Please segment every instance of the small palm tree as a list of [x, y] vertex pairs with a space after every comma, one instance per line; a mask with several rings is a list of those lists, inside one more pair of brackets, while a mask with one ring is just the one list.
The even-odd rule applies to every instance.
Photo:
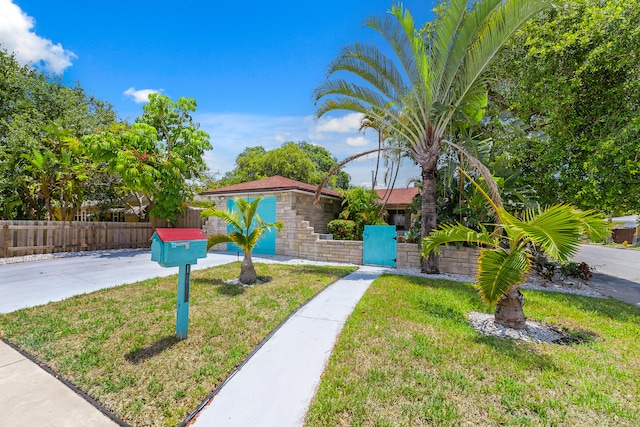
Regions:
[[594, 239], [604, 238], [608, 234], [606, 222], [592, 211], [582, 212], [569, 205], [563, 204], [556, 205], [543, 209], [539, 208], [526, 211], [521, 220], [507, 212], [504, 208], [497, 206], [476, 182], [471, 180], [493, 208], [498, 223], [494, 231], [490, 232], [483, 226], [480, 232], [459, 224], [453, 225], [442, 225], [423, 240], [423, 255], [426, 256], [432, 252], [439, 253], [441, 245], [456, 242], [463, 242], [476, 244], [482, 247], [478, 261], [476, 285], [484, 302], [488, 304], [497, 304], [495, 314], [495, 323], [515, 329], [523, 329], [527, 323], [522, 309], [523, 297], [519, 288], [530, 268], [533, 251], [537, 248], [550, 257], [559, 262], [569, 261], [578, 251], [580, 237], [585, 234]]
[[202, 212], [202, 217], [214, 216], [221, 219], [234, 228], [229, 234], [219, 234], [208, 237], [207, 250], [218, 243], [233, 243], [244, 251], [244, 257], [239, 278], [240, 282], [244, 284], [254, 284], [257, 280], [257, 275], [251, 258], [251, 254], [258, 241], [264, 232], [274, 227], [279, 231], [284, 227], [283, 222], [267, 223], [261, 219], [257, 213], [257, 210], [262, 197], [259, 197], [251, 202], [240, 198], [234, 199], [236, 210], [225, 211], [214, 208], [207, 209]]

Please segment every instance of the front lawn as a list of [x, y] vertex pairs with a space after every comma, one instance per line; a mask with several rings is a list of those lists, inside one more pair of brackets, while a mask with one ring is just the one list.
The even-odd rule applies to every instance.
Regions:
[[481, 303], [476, 290], [469, 284], [402, 276], [385, 275], [376, 280], [360, 302], [342, 332], [306, 420], [308, 426], [640, 426], [640, 309], [618, 301], [525, 290], [525, 313], [530, 319], [550, 323], [570, 331], [580, 344], [565, 345], [529, 343], [482, 336], [469, 325], [465, 315], [470, 311], [492, 311]]
[[177, 276], [155, 279], [116, 288], [107, 289], [34, 308], [26, 309], [0, 316], [0, 335], [35, 356], [109, 409], [120, 418], [134, 426], [173, 426], [181, 422], [214, 388], [220, 384], [249, 353], [262, 340], [294, 310], [332, 282], [354, 270], [350, 267], [318, 267], [314, 266], [256, 265], [258, 276], [272, 278], [268, 283], [248, 288], [224, 284], [226, 280], [237, 277], [241, 268], [238, 263], [192, 272], [188, 339], [179, 342], [175, 338], [175, 324]]

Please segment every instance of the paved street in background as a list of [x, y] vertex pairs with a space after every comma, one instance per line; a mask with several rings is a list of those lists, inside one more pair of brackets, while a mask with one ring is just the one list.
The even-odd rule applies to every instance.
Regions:
[[573, 261], [580, 262], [585, 262], [594, 268], [593, 278], [588, 284], [605, 295], [627, 302], [636, 306], [640, 306], [640, 250], [607, 247], [599, 245], [582, 245], [579, 252]]
[[[64, 299], [77, 295], [157, 277], [163, 277], [178, 273], [178, 268], [165, 268], [152, 261], [150, 251], [141, 251], [118, 251], [10, 264], [0, 265], [0, 314]], [[196, 270], [236, 261], [237, 256], [225, 253], [208, 253], [207, 259], [199, 259], [197, 265], [192, 265], [192, 270]]]

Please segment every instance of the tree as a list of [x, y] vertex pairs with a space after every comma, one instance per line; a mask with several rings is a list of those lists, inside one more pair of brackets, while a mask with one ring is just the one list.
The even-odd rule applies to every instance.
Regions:
[[204, 218], [211, 216], [218, 217], [234, 228], [229, 234], [220, 234], [208, 237], [207, 250], [218, 243], [234, 243], [244, 252], [244, 256], [241, 266], [241, 270], [239, 278], [240, 282], [244, 284], [254, 284], [257, 280], [256, 272], [251, 258], [251, 254], [258, 241], [264, 232], [274, 227], [279, 231], [284, 227], [283, 222], [267, 223], [261, 219], [257, 213], [257, 210], [262, 197], [258, 197], [251, 202], [241, 198], [234, 199], [236, 209], [230, 211], [225, 211], [214, 208], [204, 210], [200, 215]]
[[[436, 18], [425, 33], [425, 40], [418, 34], [413, 17], [402, 5], [393, 5], [389, 16], [382, 18], [369, 18], [364, 24], [377, 31], [391, 47], [394, 56], [388, 57], [374, 45], [355, 44], [345, 48], [329, 66], [329, 76], [346, 71], [365, 83], [352, 83], [342, 78], [329, 79], [315, 91], [316, 102], [322, 101], [317, 110], [318, 117], [334, 110], [356, 111], [390, 125], [401, 149], [421, 167], [423, 186], [422, 193], [421, 226], [423, 238], [436, 228], [436, 181], [438, 157], [454, 115], [479, 109], [486, 98], [486, 88], [483, 73], [501, 46], [524, 22], [548, 6], [547, 0], [482, 0], [467, 8], [468, 0], [453, 0], [442, 3], [436, 10]], [[423, 272], [438, 272], [437, 259], [430, 255], [423, 265]]]
[[[337, 162], [325, 148], [305, 142], [294, 143], [290, 141], [283, 143], [280, 147], [267, 151], [262, 146], [248, 147], [236, 157], [236, 167], [226, 174], [222, 180], [225, 185], [230, 185], [264, 178], [276, 175], [311, 184], [318, 184], [324, 176]], [[349, 175], [343, 172], [334, 177], [330, 185], [336, 188], [347, 188], [349, 184]]]
[[615, 0], [607, 1], [571, 0], [561, 8], [550, 10], [528, 23], [510, 41], [494, 63], [493, 72], [497, 78], [491, 83], [491, 102], [497, 110], [507, 110], [526, 126], [531, 136], [544, 131], [545, 138], [507, 139], [503, 142], [516, 158], [518, 167], [523, 170], [523, 178], [518, 182], [535, 187], [543, 204], [555, 203], [558, 199], [585, 209], [597, 209], [614, 214], [640, 210], [640, 195], [637, 191], [637, 178], [640, 173], [640, 163], [637, 157], [637, 141], [640, 137], [639, 105], [637, 101], [640, 97], [640, 65], [637, 60], [640, 55], [640, 0]]
[[191, 98], [179, 98], [175, 103], [164, 95], [150, 94], [149, 103], [143, 107], [143, 113], [132, 126], [114, 125], [109, 131], [90, 136], [84, 139], [89, 149], [98, 160], [106, 162], [109, 170], [121, 176], [123, 185], [128, 192], [146, 197], [151, 203], [150, 215], [154, 215], [170, 224], [176, 221], [186, 208], [186, 203], [192, 196], [191, 181], [196, 179], [206, 168], [203, 158], [205, 150], [211, 149], [208, 134], [200, 129], [190, 116], [196, 107], [196, 101]]
[[[69, 167], [64, 174], [64, 181], [68, 184], [74, 181], [74, 185], [66, 185], [63, 200], [68, 200], [70, 208], [81, 202], [81, 195], [99, 183], [89, 177], [83, 180], [70, 179], [71, 168], [89, 161], [75, 148], [65, 147], [65, 159], [58, 147], [69, 144], [77, 146], [73, 141], [84, 135], [104, 128], [115, 120], [116, 116], [110, 105], [87, 95], [79, 85], [68, 87], [60, 80], [39, 72], [28, 66], [20, 66], [13, 55], [0, 50], [0, 102], [0, 217], [40, 219], [51, 213], [53, 205], [60, 202], [60, 198], [55, 196], [56, 202], [50, 199], [51, 206], [45, 207], [46, 203], [36, 184], [42, 177], [43, 172], [53, 175], [54, 169], [38, 170], [37, 162], [47, 160], [60, 167], [65, 162]], [[75, 170], [73, 174], [80, 178], [79, 170]], [[37, 151], [41, 157], [34, 157]], [[50, 189], [55, 193], [57, 187]], [[62, 134], [64, 141], [59, 139]]]
[[504, 208], [496, 206], [481, 186], [471, 181], [491, 205], [497, 220], [497, 230], [490, 232], [484, 227], [479, 231], [460, 225], [443, 224], [423, 240], [423, 256], [440, 251], [440, 245], [457, 242], [471, 243], [482, 246], [478, 261], [476, 285], [484, 302], [488, 304], [497, 304], [495, 312], [495, 322], [508, 328], [523, 329], [526, 325], [526, 319], [522, 310], [523, 298], [519, 288], [529, 270], [534, 249], [539, 248], [543, 253], [560, 262], [565, 262], [571, 259], [578, 251], [581, 233], [586, 233], [589, 237], [597, 239], [603, 238], [608, 232], [605, 221], [592, 211], [580, 212], [574, 207], [564, 204], [555, 205], [544, 209], [530, 209], [525, 212], [521, 219], [508, 213]]
[[[298, 146], [303, 154], [304, 154], [314, 163], [316, 171], [316, 175], [313, 179], [313, 184], [319, 183], [322, 179], [337, 163], [337, 159], [325, 148], [319, 145], [309, 143], [305, 141], [297, 142]], [[328, 183], [329, 188], [348, 190], [350, 183], [350, 175], [343, 171], [338, 171]]]

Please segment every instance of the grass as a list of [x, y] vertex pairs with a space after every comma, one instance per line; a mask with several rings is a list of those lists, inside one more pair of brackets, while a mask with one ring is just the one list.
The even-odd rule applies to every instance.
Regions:
[[65, 300], [0, 316], [0, 335], [35, 356], [102, 404], [123, 420], [134, 426], [173, 426], [179, 423], [218, 385], [227, 377], [260, 341], [295, 309], [338, 278], [352, 272], [354, 268], [274, 265], [256, 264], [259, 277], [272, 279], [269, 283], [248, 288], [224, 284], [225, 280], [237, 277], [240, 267], [238, 263], [192, 272], [188, 339], [180, 341], [175, 340], [175, 324], [177, 276], [156, 279], [82, 295]]
[[466, 313], [470, 311], [490, 312], [470, 284], [402, 276], [384, 275], [374, 282], [356, 308], [342, 332], [306, 419], [306, 426], [640, 426], [640, 309], [618, 301], [525, 290], [525, 313], [530, 319], [550, 323], [569, 330], [578, 338], [590, 337], [589, 342], [574, 345], [536, 344], [482, 336], [467, 323]]

